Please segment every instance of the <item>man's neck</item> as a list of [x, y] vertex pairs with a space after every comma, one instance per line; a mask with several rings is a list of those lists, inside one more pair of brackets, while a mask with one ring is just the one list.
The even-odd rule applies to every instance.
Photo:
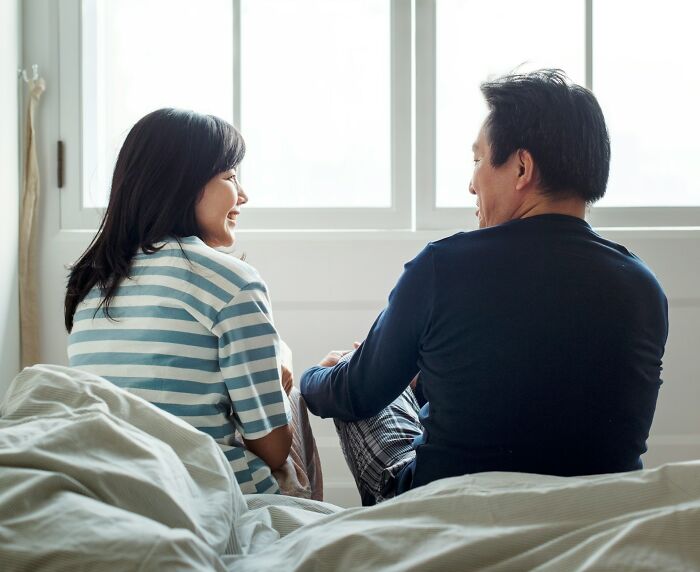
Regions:
[[530, 201], [526, 201], [517, 212], [515, 217], [520, 219], [545, 214], [561, 214], [585, 219], [586, 209], [586, 202], [582, 199], [577, 197], [554, 200], [546, 196], [539, 195]]

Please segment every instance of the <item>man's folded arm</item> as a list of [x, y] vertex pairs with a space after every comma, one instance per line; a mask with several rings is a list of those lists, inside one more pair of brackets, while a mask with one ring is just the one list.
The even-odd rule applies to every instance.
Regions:
[[432, 246], [428, 245], [415, 259], [405, 265], [404, 271], [389, 297], [388, 305], [378, 317], [365, 340], [347, 361], [342, 361], [333, 367], [314, 366], [303, 373], [300, 384], [300, 389], [309, 409], [316, 415], [354, 421], [371, 417], [388, 405], [404, 391], [419, 369], [420, 344], [430, 326], [434, 294], [434, 267]]

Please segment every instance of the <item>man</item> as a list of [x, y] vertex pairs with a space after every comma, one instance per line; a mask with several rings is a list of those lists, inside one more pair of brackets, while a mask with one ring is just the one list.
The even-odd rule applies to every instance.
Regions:
[[[667, 303], [661, 287], [644, 263], [622, 246], [599, 237], [584, 220], [586, 208], [605, 194], [611, 148], [602, 112], [592, 92], [570, 83], [559, 70], [543, 70], [535, 73], [507, 76], [480, 86], [490, 110], [473, 146], [474, 168], [469, 191], [476, 195], [479, 229], [431, 243], [408, 265], [362, 345], [342, 358], [335, 352], [302, 375], [301, 391], [312, 413], [335, 418], [341, 444], [365, 504], [371, 504], [440, 478], [484, 471], [513, 471], [568, 476], [640, 469], [660, 384], [661, 361], [668, 332]], [[420, 410], [412, 390], [406, 385], [419, 372], [425, 403]]]

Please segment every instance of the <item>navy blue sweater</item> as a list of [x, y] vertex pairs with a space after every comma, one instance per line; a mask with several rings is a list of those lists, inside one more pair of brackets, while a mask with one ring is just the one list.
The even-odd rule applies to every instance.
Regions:
[[429, 244], [405, 269], [389, 298], [389, 302], [352, 358], [332, 368], [313, 367], [303, 373], [300, 389], [312, 413], [353, 421], [373, 416], [397, 397], [419, 370], [426, 403], [420, 411], [425, 434], [415, 442], [416, 456], [410, 488], [444, 477], [492, 470], [526, 472], [567, 476], [625, 471], [640, 468], [660, 386], [661, 362], [668, 331], [667, 302], [660, 285], [645, 264], [624, 247], [599, 237], [583, 219], [562, 215], [541, 215], [454, 236]]

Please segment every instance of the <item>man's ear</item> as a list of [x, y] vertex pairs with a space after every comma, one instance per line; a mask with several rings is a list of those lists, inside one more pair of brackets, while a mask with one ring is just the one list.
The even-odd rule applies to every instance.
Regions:
[[531, 153], [527, 150], [523, 149], [519, 149], [516, 153], [518, 172], [518, 178], [516, 182], [516, 190], [522, 190], [535, 182], [535, 164]]

